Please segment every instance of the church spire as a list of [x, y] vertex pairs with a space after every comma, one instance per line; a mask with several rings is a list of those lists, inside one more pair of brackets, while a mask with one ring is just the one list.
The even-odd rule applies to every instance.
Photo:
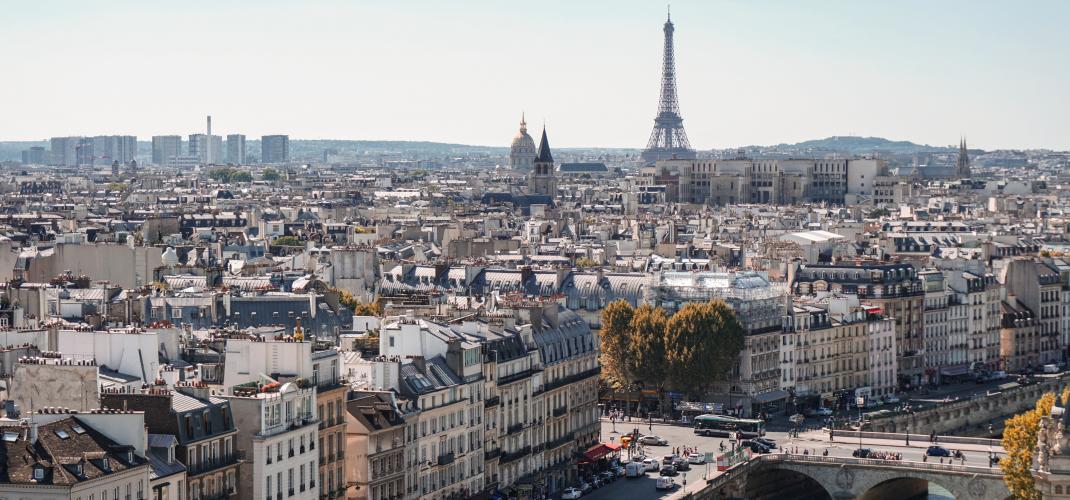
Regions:
[[536, 156], [536, 162], [553, 164], [553, 160], [548, 141], [545, 125], [544, 125], [539, 147], [538, 148]]
[[527, 129], [525, 116], [525, 112], [522, 111], [522, 119], [520, 123], [520, 129], [521, 133], [527, 133]]

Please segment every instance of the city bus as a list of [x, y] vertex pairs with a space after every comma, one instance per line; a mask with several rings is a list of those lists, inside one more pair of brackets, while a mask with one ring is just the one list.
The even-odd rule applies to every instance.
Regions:
[[751, 438], [765, 435], [764, 421], [756, 419], [745, 419], [722, 415], [707, 414], [695, 417], [695, 433], [699, 435], [726, 437], [734, 437], [737, 432], [744, 438]]

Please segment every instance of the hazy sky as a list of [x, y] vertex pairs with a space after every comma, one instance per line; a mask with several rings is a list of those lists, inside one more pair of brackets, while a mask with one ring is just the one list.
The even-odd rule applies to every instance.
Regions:
[[[111, 133], [184, 135], [203, 130], [205, 114], [213, 114], [214, 133], [289, 134], [294, 138], [425, 140], [506, 146], [514, 135], [522, 110], [536, 132], [545, 119], [553, 146], [644, 147], [651, 129], [659, 90], [664, 2], [545, 0], [535, 2], [455, 1], [97, 1], [0, 0], [4, 38], [0, 48], [0, 140]], [[1070, 149], [1070, 41], [1066, 28], [1070, 6], [1068, 1], [740, 1], [673, 1], [680, 103], [691, 145], [702, 149], [791, 142], [834, 135], [870, 135], [933, 144], [952, 144], [964, 133], [974, 148], [1035, 147]]]

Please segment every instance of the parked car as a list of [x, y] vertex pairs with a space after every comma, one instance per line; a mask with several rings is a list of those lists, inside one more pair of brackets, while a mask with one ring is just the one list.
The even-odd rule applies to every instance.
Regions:
[[900, 402], [900, 400], [895, 394], [891, 394], [886, 397], [885, 401], [890, 404], [896, 404]]
[[939, 446], [930, 446], [926, 451], [926, 455], [936, 457], [947, 457], [951, 456], [951, 452], [947, 449]]
[[678, 457], [673, 464], [678, 471], [686, 471], [690, 469], [689, 461], [681, 457]]
[[817, 415], [826, 417], [831, 416], [834, 414], [833, 410], [825, 407], [821, 407], [814, 411]]
[[805, 421], [806, 416], [800, 413], [797, 413], [788, 418], [791, 423], [798, 425]]
[[853, 451], [852, 456], [856, 458], [867, 458], [872, 452], [872, 450], [868, 448], [860, 448]]
[[676, 467], [672, 465], [665, 465], [661, 467], [659, 474], [661, 476], [676, 476], [678, 473]]
[[606, 483], [596, 474], [591, 477], [588, 481], [595, 490], [603, 486]]
[[583, 494], [590, 493], [593, 489], [593, 487], [588, 483], [586, 481], [580, 480], [579, 485], [578, 483], [577, 487], [581, 492]]
[[641, 462], [643, 466], [645, 471], [658, 471], [660, 467], [659, 463], [656, 459], [646, 458]]
[[678, 457], [674, 454], [666, 454], [668, 455], [664, 455], [661, 461], [662, 466], [663, 465], [671, 465], [675, 463]]
[[647, 436], [642, 436], [639, 440], [640, 443], [646, 445], [654, 445], [663, 446], [668, 445], [668, 441], [660, 436], [652, 435], [645, 435]]
[[619, 466], [614, 466], [611, 470], [617, 477], [621, 477], [625, 476], [627, 471], [626, 471], [625, 467], [621, 466], [617, 465]]
[[574, 487], [570, 487], [565, 489], [561, 497], [562, 500], [576, 500], [580, 498], [583, 494], [580, 489]]
[[[648, 469], [645, 463], [641, 462], [629, 462], [625, 467], [625, 476], [629, 478], [633, 478], [642, 476], [646, 473]], [[655, 464], [655, 470], [657, 467]]]
[[671, 490], [675, 489], [677, 485], [674, 480], [670, 477], [659, 477], [656, 482], [655, 486], [657, 490]]
[[616, 480], [617, 476], [614, 471], [604, 471], [599, 473], [599, 476], [602, 480], [605, 485]]
[[777, 447], [776, 443], [774, 440], [764, 437], [757, 437], [752, 440], [757, 442], [771, 449], [776, 449]]
[[689, 463], [698, 465], [705, 463], [705, 455], [698, 453], [690, 453], [687, 458]]

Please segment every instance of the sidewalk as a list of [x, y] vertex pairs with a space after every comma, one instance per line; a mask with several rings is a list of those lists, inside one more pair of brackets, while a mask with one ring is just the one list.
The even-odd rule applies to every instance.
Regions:
[[[990, 447], [986, 445], [950, 443], [931, 443], [926, 439], [920, 441], [911, 439], [909, 446], [902, 440], [863, 438], [862, 445], [876, 448], [883, 447], [891, 447], [919, 449], [926, 449], [930, 446], [940, 446], [948, 449], [986, 453], [990, 451], [1001, 453], [1006, 453], [1002, 446]], [[830, 443], [828, 433], [823, 431], [800, 432], [798, 440], [814, 442]], [[859, 439], [848, 436], [838, 437], [834, 433], [834, 438], [831, 442], [843, 444], [857, 444]]]

